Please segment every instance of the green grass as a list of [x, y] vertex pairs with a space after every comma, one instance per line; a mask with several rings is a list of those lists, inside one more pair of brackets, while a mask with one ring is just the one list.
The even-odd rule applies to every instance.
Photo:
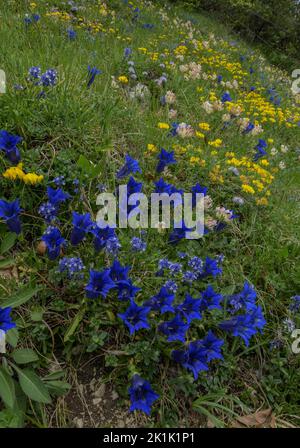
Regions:
[[[45, 16], [50, 10], [49, 2], [39, 1], [36, 9], [42, 16], [38, 23], [25, 27], [22, 19], [30, 10], [28, 2], [11, 1], [0, 7], [0, 38], [5, 45], [0, 55], [0, 67], [7, 74], [7, 93], [0, 96], [0, 128], [22, 137], [21, 151], [24, 170], [44, 175], [44, 182], [33, 187], [1, 178], [1, 197], [8, 199], [21, 198], [23, 231], [12, 248], [2, 255], [14, 257], [13, 269], [0, 270], [0, 303], [24, 285], [40, 286], [42, 290], [12, 312], [19, 332], [18, 347], [33, 348], [40, 358], [30, 366], [47, 383], [47, 374], [62, 371], [55, 380], [63, 383], [47, 386], [52, 396], [52, 405], [39, 404], [39, 400], [25, 400], [17, 385], [17, 404], [22, 419], [14, 419], [15, 409], [0, 403], [0, 426], [72, 426], [72, 404], [68, 397], [71, 393], [80, 398], [76, 376], [83, 365], [91, 368], [84, 380], [88, 384], [94, 376], [93, 368], [97, 369], [96, 379], [118, 392], [119, 398], [113, 406], [128, 417], [128, 386], [131, 375], [138, 370], [161, 396], [150, 417], [134, 414], [133, 425], [154, 427], [207, 425], [207, 419], [217, 426], [230, 426], [238, 415], [246, 415], [261, 409], [271, 408], [280, 427], [286, 424], [299, 425], [299, 356], [291, 352], [292, 338], [283, 323], [290, 316], [290, 298], [300, 291], [299, 151], [299, 127], [287, 128], [285, 124], [267, 123], [261, 136], [251, 136], [240, 133], [234, 123], [223, 131], [222, 111], [207, 116], [201, 105], [213, 90], [219, 99], [226, 89], [210, 79], [185, 81], [177, 66], [211, 54], [204, 49], [194, 53], [190, 42], [189, 51], [183, 63], [175, 59], [174, 50], [187, 36], [188, 31], [183, 22], [193, 19], [193, 38], [210, 42], [211, 47], [228, 61], [238, 63], [242, 54], [247, 56], [240, 90], [230, 90], [235, 101], [253, 85], [264, 88], [262, 95], [267, 101], [266, 88], [275, 87], [282, 97], [282, 109], [298, 113], [290, 89], [291, 80], [287, 74], [267, 64], [258, 51], [254, 51], [211, 19], [180, 9], [164, 9], [170, 21], [163, 23], [158, 5], [149, 7], [138, 1], [142, 14], [136, 24], [131, 22], [132, 12], [122, 1], [109, 2], [108, 17], [99, 15], [99, 1], [78, 2], [84, 8], [77, 13], [88, 20], [101, 20], [106, 30], [112, 28], [120, 31], [94, 34], [85, 29], [78, 29], [76, 40], [70, 41], [65, 34], [70, 23]], [[169, 149], [175, 143], [189, 147], [186, 154], [178, 155], [178, 163], [169, 169], [165, 180], [187, 191], [198, 182], [208, 187], [214, 204], [235, 210], [240, 217], [222, 232], [215, 232], [198, 241], [182, 242], [175, 248], [167, 243], [167, 234], [151, 229], [142, 238], [147, 241], [147, 251], [141, 254], [131, 254], [130, 239], [140, 231], [119, 229], [118, 233], [122, 247], [120, 262], [132, 266], [130, 274], [134, 284], [143, 289], [138, 296], [139, 305], [159, 290], [163, 282], [156, 274], [158, 260], [164, 257], [176, 262], [178, 250], [202, 257], [224, 254], [223, 277], [211, 281], [216, 290], [224, 294], [239, 292], [245, 280], [254, 285], [267, 321], [263, 334], [256, 335], [247, 348], [238, 338], [226, 337], [223, 362], [214, 364], [211, 370], [194, 382], [191, 374], [170, 359], [170, 347], [155, 329], [131, 337], [116, 314], [125, 311], [124, 304], [115, 299], [92, 301], [85, 300], [84, 289], [88, 276], [86, 271], [84, 282], [68, 282], [57, 275], [57, 264], [38, 254], [37, 245], [46, 226], [38, 213], [39, 206], [46, 199], [45, 188], [56, 176], [65, 175], [66, 189], [71, 192], [73, 179], [80, 178], [80, 192], [60, 211], [61, 231], [67, 239], [71, 235], [70, 211], [97, 213], [96, 199], [99, 184], [105, 184], [110, 192], [116, 187], [115, 173], [122, 165], [126, 153], [139, 160], [144, 173], [136, 178], [144, 183], [144, 191], [150, 193], [155, 179], [156, 155], [146, 153], [148, 143]], [[272, 169], [285, 160], [286, 168], [277, 172], [270, 188], [269, 204], [265, 207], [257, 206], [253, 197], [242, 193], [239, 180], [227, 171], [225, 152], [234, 151], [237, 157], [247, 156], [250, 160], [258, 138], [275, 140], [267, 147], [287, 145], [289, 152], [268, 158]], [[224, 143], [215, 156], [204, 141], [195, 137], [185, 140], [169, 137], [168, 132], [158, 129], [157, 122], [187, 122], [196, 129], [199, 122], [210, 122], [209, 141], [221, 137]], [[128, 86], [112, 87], [111, 76], [128, 75], [128, 67], [123, 55], [126, 46], [132, 47], [138, 81], [147, 85], [151, 95], [143, 102], [128, 99], [128, 89], [137, 83], [131, 79]], [[110, 266], [112, 259], [103, 253], [95, 254], [90, 239], [76, 248], [67, 248], [67, 256], [80, 256], [87, 268], [101, 269]], [[30, 66], [57, 69], [59, 77], [57, 85], [46, 90], [45, 98], [38, 98], [39, 88], [26, 79]], [[221, 336], [216, 325], [217, 313], [195, 324], [188, 340], [201, 338], [211, 326]], [[161, 107], [160, 98], [168, 89], [176, 93], [178, 116], [175, 120], [168, 119], [168, 107]], [[171, 54], [154, 62], [139, 51], [140, 46], [160, 54], [168, 50]], [[90, 89], [86, 89], [88, 65], [102, 70]], [[206, 73], [221, 72], [226, 80], [232, 80], [232, 73], [213, 64], [204, 64]], [[224, 184], [212, 183], [209, 173], [220, 162]], [[191, 166], [188, 158], [199, 155], [198, 146], [204, 151], [200, 155], [206, 162], [205, 167]], [[98, 167], [94, 176], [86, 166], [82, 169], [78, 162], [80, 155]], [[167, 86], [160, 88], [154, 82], [166, 70], [168, 77]], [[176, 68], [161, 68], [158, 63], [174, 59]], [[5, 369], [13, 350], [11, 346], [1, 360]], [[242, 207], [234, 203], [231, 198], [242, 195], [246, 200]], [[1, 156], [0, 173], [11, 165]], [[280, 340], [281, 348], [270, 350], [270, 342]], [[7, 230], [3, 222], [0, 226], [1, 240], [5, 238]], [[142, 23], [154, 23], [154, 29], [142, 29]], [[8, 371], [17, 384], [17, 375], [10, 367]], [[21, 84], [25, 90], [14, 90], [14, 84]], [[249, 67], [255, 68], [254, 75], [249, 75]], [[299, 324], [299, 316], [294, 316], [295, 324]], [[69, 393], [67, 381], [74, 387]], [[206, 282], [199, 286], [201, 292], [206, 286]]]

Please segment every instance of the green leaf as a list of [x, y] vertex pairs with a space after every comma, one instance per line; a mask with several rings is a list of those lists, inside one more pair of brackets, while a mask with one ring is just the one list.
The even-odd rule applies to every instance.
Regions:
[[3, 367], [0, 367], [0, 396], [3, 401], [5, 405], [11, 408], [14, 406], [15, 398], [15, 390], [13, 380], [11, 377]]
[[16, 327], [11, 329], [6, 333], [6, 342], [14, 348], [16, 347], [19, 339], [19, 333], [17, 328]]
[[71, 385], [64, 381], [55, 380], [51, 381], [47, 381], [45, 384], [49, 391], [53, 394], [59, 396], [63, 395], [71, 389]]
[[22, 370], [15, 366], [13, 366], [16, 371], [18, 375], [20, 385], [24, 393], [31, 399], [40, 403], [51, 404], [51, 398], [47, 389], [45, 385], [42, 381], [36, 374], [33, 370], [26, 369]]
[[12, 356], [14, 360], [17, 364], [25, 364], [37, 361], [39, 358], [37, 354], [31, 349], [19, 349], [12, 352]]
[[6, 259], [0, 260], [0, 269], [4, 269], [14, 265], [15, 263], [14, 259], [13, 258], [10, 258]]
[[64, 338], [64, 342], [67, 342], [74, 333], [79, 324], [83, 318], [86, 310], [86, 308], [84, 307], [80, 309], [73, 319], [70, 325], [65, 334]]
[[0, 255], [4, 254], [6, 252], [12, 248], [17, 238], [17, 234], [13, 233], [8, 233], [4, 238], [1, 243], [0, 248]]
[[25, 286], [25, 287], [19, 290], [18, 292], [2, 302], [0, 304], [2, 308], [8, 307], [12, 307], [13, 308], [21, 305], [25, 303], [33, 297], [37, 292], [41, 290], [41, 288], [39, 287], [35, 287]]

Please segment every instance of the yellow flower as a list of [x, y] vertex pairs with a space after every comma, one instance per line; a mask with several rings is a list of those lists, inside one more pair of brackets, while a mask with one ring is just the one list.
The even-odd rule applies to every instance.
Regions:
[[35, 185], [38, 183], [42, 182], [44, 178], [43, 175], [38, 175], [34, 173], [28, 173], [24, 175], [23, 179], [24, 183], [28, 184]]
[[198, 138], [200, 138], [204, 139], [205, 137], [206, 136], [202, 133], [198, 131], [196, 131], [195, 134]]
[[159, 129], [166, 129], [166, 130], [170, 128], [170, 125], [166, 123], [162, 122], [159, 122], [157, 126], [158, 126]]
[[22, 168], [24, 164], [20, 163], [15, 167], [12, 167], [8, 169], [3, 173], [3, 177], [7, 179], [15, 181], [16, 180], [22, 180], [24, 183], [34, 185], [40, 182], [44, 179], [43, 175], [38, 175], [34, 173], [25, 173]]
[[3, 177], [10, 180], [14, 180], [13, 181], [17, 179], [22, 180], [25, 174], [22, 169], [23, 165], [24, 164], [20, 163], [15, 167], [12, 167], [8, 169], [3, 173]]
[[211, 147], [212, 146], [216, 148], [220, 147], [222, 145], [222, 141], [221, 139], [217, 139], [213, 141], [209, 141], [208, 143]]
[[249, 185], [245, 184], [242, 185], [242, 190], [247, 193], [251, 194], [255, 194], [255, 192], [254, 188]]
[[210, 124], [205, 122], [202, 122], [198, 124], [199, 128], [203, 130], [208, 131], [210, 130]]
[[124, 84], [127, 84], [128, 82], [128, 78], [126, 76], [122, 75], [118, 77], [118, 81]]
[[257, 199], [256, 200], [256, 204], [259, 205], [264, 205], [262, 206], [268, 205], [268, 199], [264, 197], [263, 198]]
[[148, 144], [147, 146], [147, 150], [150, 152], [155, 152], [159, 149], [153, 144]]

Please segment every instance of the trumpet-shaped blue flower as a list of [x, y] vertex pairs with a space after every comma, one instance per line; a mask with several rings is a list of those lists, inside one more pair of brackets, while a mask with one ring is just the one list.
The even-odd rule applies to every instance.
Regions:
[[160, 173], [164, 170], [166, 166], [177, 163], [177, 162], [174, 157], [174, 151], [167, 151], [163, 148], [162, 147], [161, 151], [158, 156], [158, 164], [156, 170], [159, 174]]
[[259, 158], [263, 157], [268, 154], [267, 153], [264, 148], [268, 147], [267, 146], [267, 144], [265, 140], [261, 139], [259, 139], [259, 143], [257, 144], [255, 148], [257, 151], [253, 158], [254, 161], [256, 162]]
[[201, 300], [199, 299], [194, 299], [190, 294], [186, 294], [185, 299], [181, 304], [176, 307], [176, 312], [180, 315], [185, 318], [188, 324], [194, 319], [202, 319], [202, 317], [200, 311], [200, 306]]
[[187, 369], [192, 371], [195, 379], [198, 379], [199, 372], [208, 370], [207, 359], [204, 353], [201, 348], [201, 341], [192, 341], [186, 350], [174, 350], [172, 353], [172, 358], [177, 362]]
[[94, 82], [97, 75], [102, 74], [102, 71], [100, 70], [95, 67], [88, 66], [88, 81], [87, 86], [89, 89]]
[[185, 341], [185, 335], [187, 331], [189, 328], [189, 324], [184, 322], [179, 314], [177, 314], [172, 320], [165, 322], [164, 322], [159, 325], [159, 329], [163, 334], [167, 336], [167, 341], [171, 342], [176, 341], [186, 342]]
[[114, 283], [110, 276], [110, 269], [106, 269], [100, 272], [94, 270], [90, 270], [90, 276], [88, 285], [85, 288], [87, 298], [94, 299], [98, 298], [101, 296], [105, 298], [110, 290], [116, 286], [115, 281]]
[[211, 285], [208, 285], [205, 291], [201, 293], [201, 302], [200, 307], [201, 311], [217, 309], [222, 309], [220, 303], [223, 299], [223, 295], [216, 293]]
[[15, 165], [19, 163], [21, 156], [20, 158], [20, 153], [17, 147], [17, 146], [22, 140], [23, 139], [19, 136], [8, 133], [6, 130], [1, 130], [0, 133], [0, 150], [4, 151], [6, 157], [11, 163]]
[[137, 172], [141, 173], [141, 169], [137, 160], [133, 159], [132, 157], [127, 154], [125, 157], [125, 163], [123, 167], [118, 171], [117, 175], [117, 179], [121, 179], [127, 176], [131, 173], [133, 174]]
[[90, 230], [93, 223], [92, 224], [90, 213], [82, 214], [80, 214], [76, 212], [72, 212], [72, 219], [73, 229], [70, 237], [70, 241], [72, 245], [77, 245], [83, 240], [85, 236]]
[[118, 299], [123, 301], [133, 299], [135, 296], [137, 292], [141, 290], [142, 289], [133, 285], [131, 279], [126, 279], [128, 280], [121, 280], [117, 282], [117, 289]]
[[130, 411], [139, 410], [143, 411], [148, 415], [150, 414], [152, 403], [160, 397], [153, 391], [149, 382], [141, 378], [139, 375], [135, 374], [132, 378], [131, 386], [129, 389], [129, 393], [131, 402]]
[[46, 230], [44, 234], [42, 236], [41, 240], [45, 242], [47, 251], [47, 254], [50, 260], [53, 260], [57, 258], [60, 254], [61, 248], [64, 243], [65, 243], [65, 239], [62, 236], [60, 231], [57, 227], [49, 226]]
[[131, 336], [134, 332], [144, 328], [146, 329], [151, 328], [147, 320], [147, 316], [151, 309], [150, 307], [142, 306], [138, 306], [132, 299], [130, 304], [126, 311], [123, 313], [118, 314], [118, 315], [129, 329]]
[[19, 215], [21, 211], [19, 200], [19, 199], [14, 200], [16, 201], [9, 202], [5, 200], [0, 200], [0, 217], [4, 220], [10, 231], [20, 235], [21, 232], [21, 224], [20, 220]]
[[16, 325], [13, 321], [10, 315], [12, 309], [11, 307], [1, 308], [0, 306], [0, 330], [1, 330], [5, 333], [9, 330], [17, 326]]
[[159, 293], [153, 296], [143, 304], [150, 307], [152, 311], [160, 311], [162, 315], [163, 314], [169, 312], [175, 313], [172, 304], [175, 298], [174, 294], [170, 293], [166, 287], [162, 287], [159, 292]]

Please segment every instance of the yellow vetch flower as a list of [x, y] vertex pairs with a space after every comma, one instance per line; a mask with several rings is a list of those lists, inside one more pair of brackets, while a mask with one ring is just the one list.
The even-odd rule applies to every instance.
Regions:
[[254, 188], [247, 184], [243, 184], [242, 186], [242, 190], [247, 193], [251, 194], [255, 194], [255, 192]]
[[205, 122], [202, 122], [198, 124], [199, 128], [203, 130], [208, 131], [210, 130], [210, 124]]
[[124, 84], [127, 84], [128, 82], [128, 78], [126, 76], [122, 75], [118, 77], [118, 81]]
[[24, 164], [20, 163], [15, 167], [8, 168], [3, 174], [3, 177], [10, 180], [15, 180], [17, 179], [22, 180], [25, 174], [22, 169], [23, 165]]
[[159, 129], [166, 129], [166, 130], [170, 128], [170, 125], [166, 123], [162, 122], [159, 122], [157, 126], [158, 126]]
[[198, 138], [200, 138], [204, 139], [205, 138], [205, 134], [202, 133], [198, 131], [196, 131], [195, 134]]
[[148, 144], [147, 146], [147, 150], [150, 152], [154, 152], [158, 151], [158, 148], [153, 144]]
[[28, 173], [24, 175], [23, 179], [24, 183], [34, 185], [43, 181], [44, 177], [43, 175], [38, 175], [34, 173]]

